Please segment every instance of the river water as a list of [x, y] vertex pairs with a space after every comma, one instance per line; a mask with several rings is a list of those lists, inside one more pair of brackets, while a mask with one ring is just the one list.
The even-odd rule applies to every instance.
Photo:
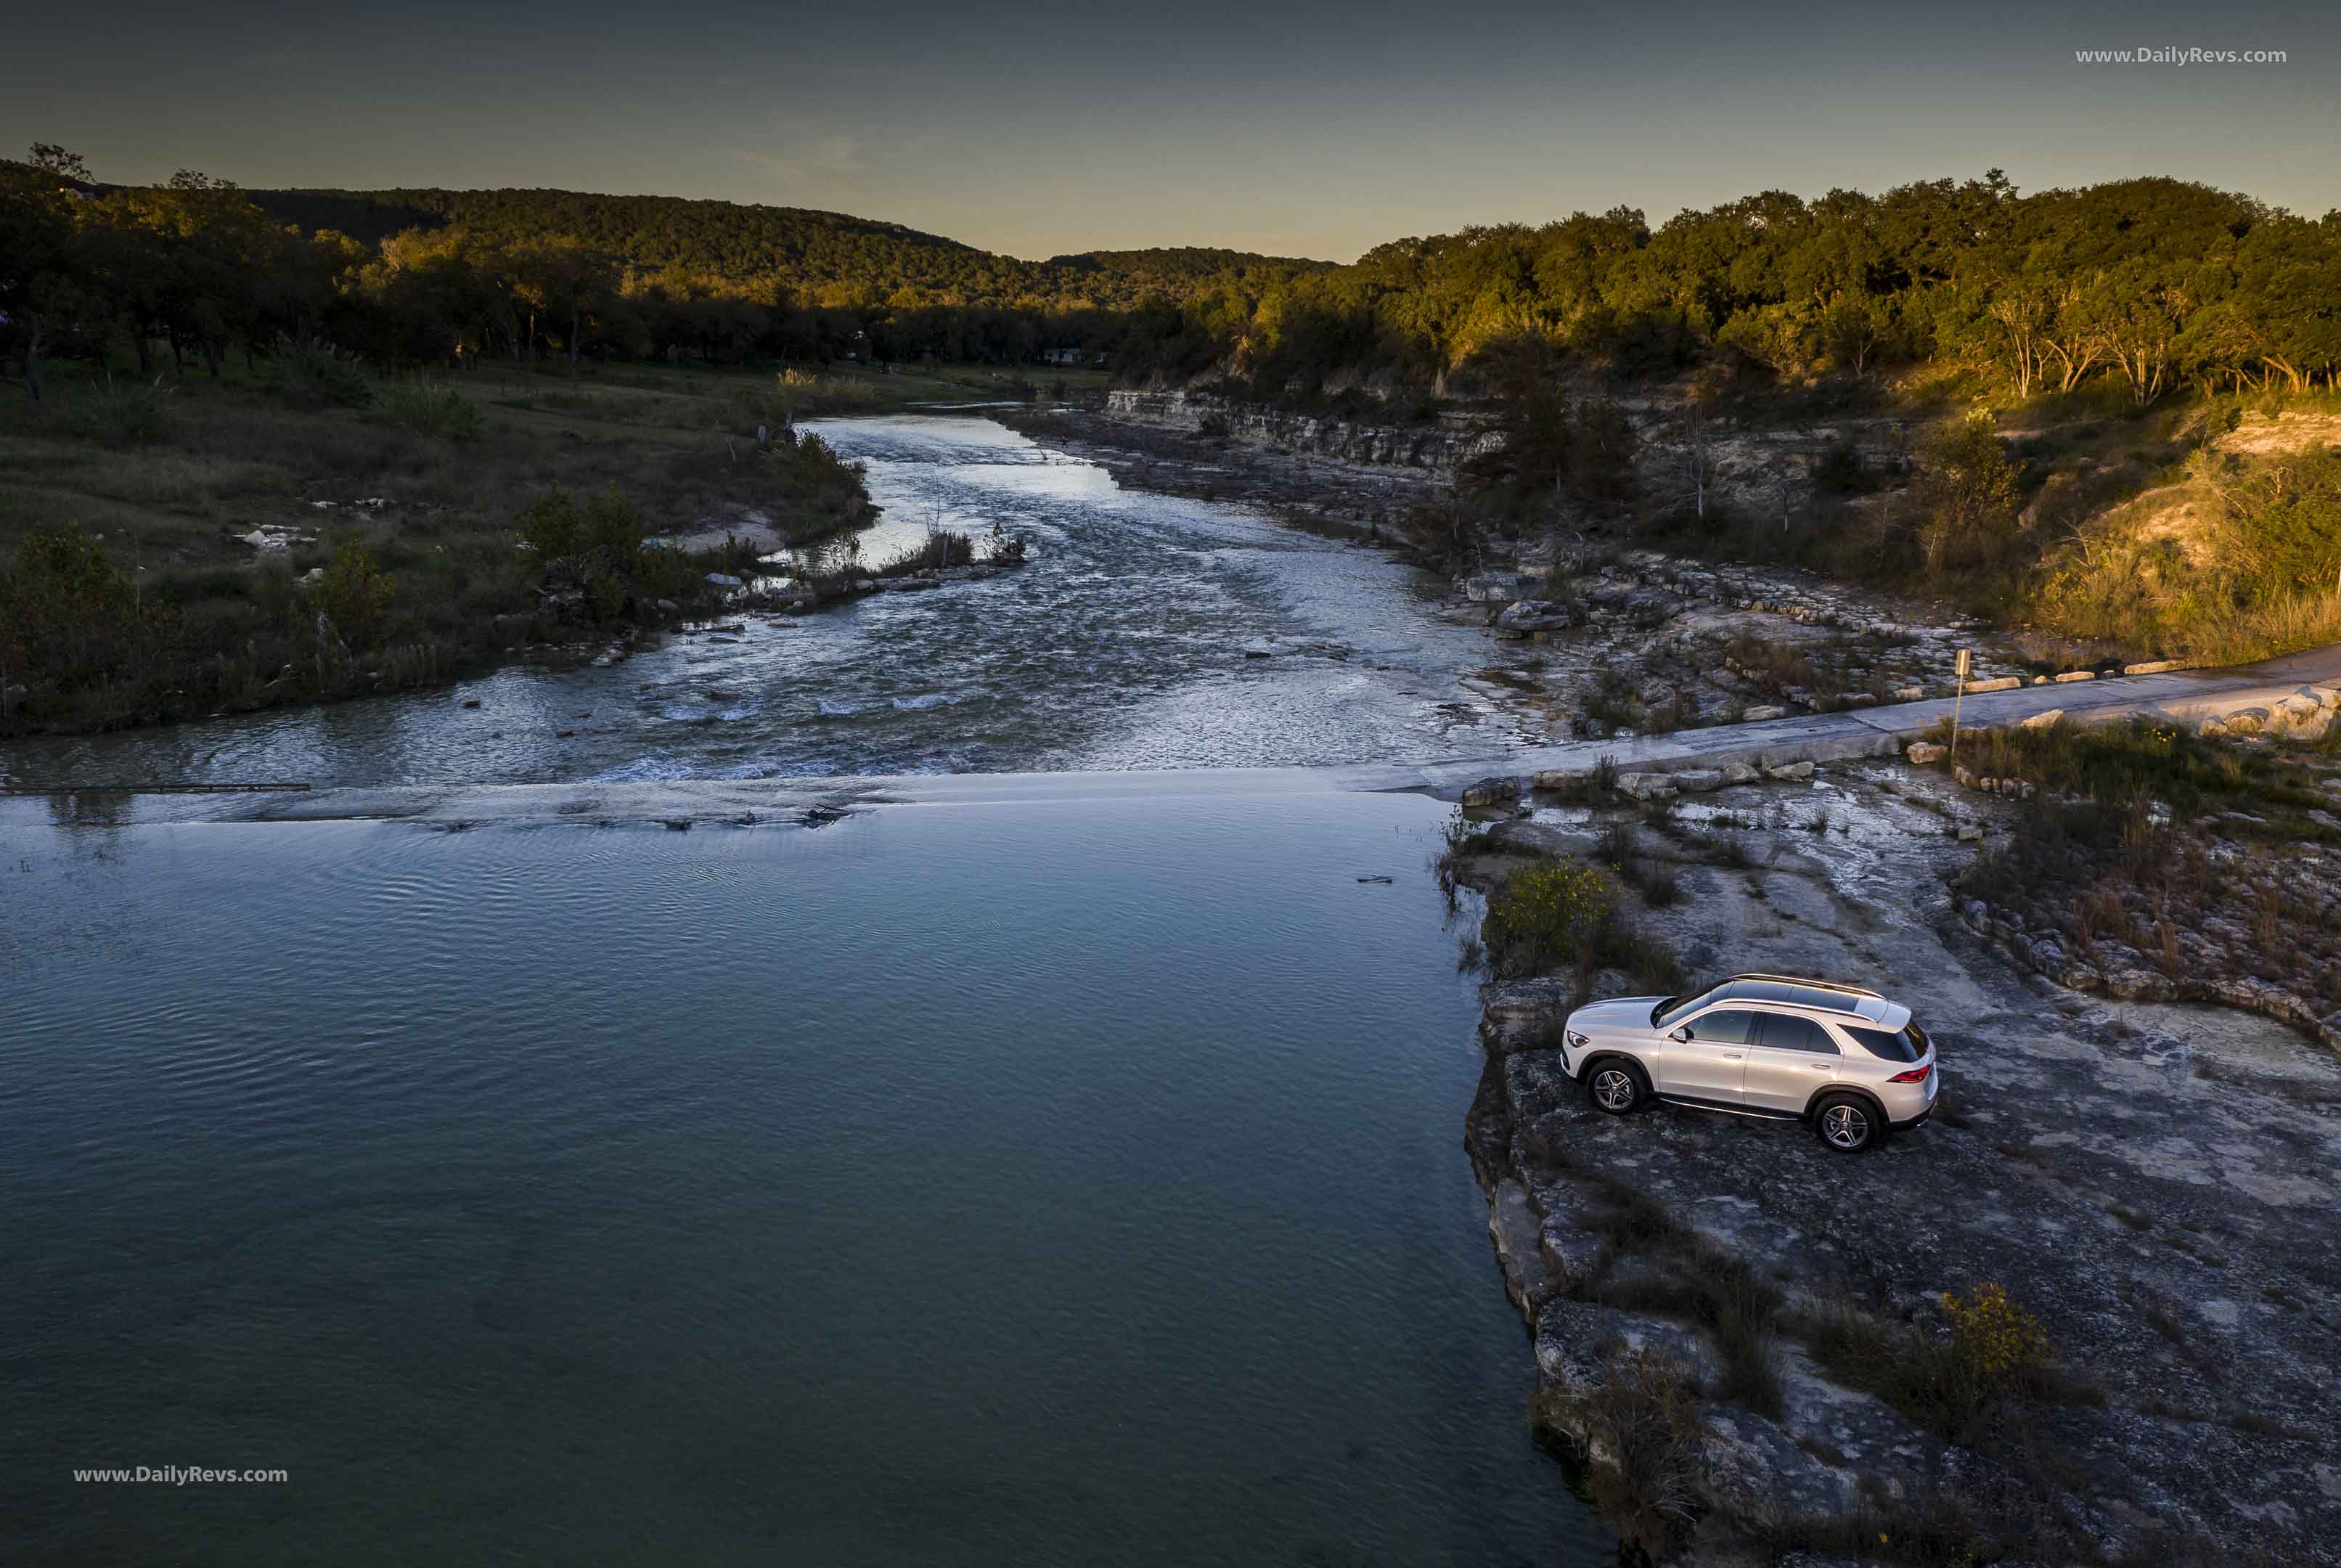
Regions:
[[[883, 805], [822, 828], [186, 822], [102, 793], [0, 800], [0, 1338], [10, 1402], [0, 1429], [0, 1561], [55, 1563], [1600, 1563], [1616, 1550], [1529, 1435], [1525, 1337], [1501, 1291], [1460, 1132], [1481, 1067], [1473, 997], [1426, 867], [1445, 809], [1424, 798], [1162, 772], [1159, 788]], [[1488, 750], [1489, 718], [1449, 706], [1479, 644], [1423, 615], [1403, 569], [1230, 510], [1131, 494], [986, 422], [933, 419], [835, 426], [890, 512], [864, 549], [880, 555], [931, 514], [1028, 534], [1036, 561], [1019, 575], [671, 645], [607, 670], [510, 671], [438, 694], [0, 752], [18, 780], [497, 781], [1363, 761]], [[75, 1483], [75, 1467], [283, 1468], [282, 1484]], [[1340, 643], [1355, 652], [1240, 656], [1260, 636]]]
[[[433, 828], [389, 823], [115, 824], [100, 811], [16, 805], [0, 822], [0, 964], [10, 982], [0, 1122], [0, 1334], [10, 1381], [0, 1439], [0, 1558], [28, 1563], [1594, 1563], [1614, 1554], [1527, 1427], [1528, 1351], [1497, 1276], [1459, 1133], [1480, 1067], [1473, 1000], [1426, 868], [1442, 808], [1408, 794], [1180, 793], [1019, 805], [880, 807], [825, 828]], [[75, 1484], [73, 1466], [284, 1468], [284, 1485]]]
[[[515, 667], [445, 690], [97, 736], [0, 745], [0, 783], [288, 782], [374, 784], [1326, 764], [1494, 755], [1520, 739], [1487, 698], [1461, 683], [1488, 664], [1487, 633], [1436, 620], [1425, 602], [1444, 586], [1370, 551], [1287, 528], [1238, 508], [1122, 489], [1099, 464], [1054, 453], [982, 417], [939, 415], [832, 422], [811, 427], [867, 469], [882, 519], [862, 540], [863, 560], [876, 563], [920, 537], [930, 520], [985, 534], [996, 525], [1030, 540], [1031, 565], [981, 583], [871, 598], [784, 626], [750, 616], [733, 631], [701, 631], [605, 669]], [[1247, 644], [1281, 644], [1272, 658], [1246, 657]]]

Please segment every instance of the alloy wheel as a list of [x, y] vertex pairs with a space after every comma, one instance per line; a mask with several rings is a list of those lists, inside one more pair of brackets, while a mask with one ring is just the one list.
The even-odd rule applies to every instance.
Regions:
[[1592, 1087], [1595, 1099], [1603, 1109], [1613, 1113], [1621, 1112], [1631, 1107], [1638, 1094], [1638, 1089], [1630, 1074], [1621, 1068], [1606, 1068], [1595, 1075]]
[[1870, 1135], [1870, 1124], [1867, 1114], [1858, 1106], [1849, 1103], [1841, 1102], [1828, 1107], [1822, 1114], [1822, 1135], [1832, 1146], [1844, 1150], [1858, 1150], [1867, 1144]]

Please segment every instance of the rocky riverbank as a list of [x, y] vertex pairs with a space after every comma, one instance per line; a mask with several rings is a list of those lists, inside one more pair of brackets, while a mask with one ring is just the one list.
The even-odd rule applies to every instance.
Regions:
[[1619, 1121], [1596, 1113], [1549, 1045], [1579, 994], [1649, 989], [1635, 974], [1533, 977], [1489, 984], [1484, 1002], [1488, 1068], [1466, 1132], [1505, 1279], [1535, 1347], [1538, 1415], [1589, 1455], [1596, 1500], [1653, 1554], [1694, 1563], [1771, 1563], [1797, 1551], [1847, 1562], [2341, 1561], [2341, 1474], [2331, 1463], [2341, 1330], [2341, 1236], [2324, 1179], [2341, 1151], [2341, 1059], [2306, 1034], [2242, 1013], [2148, 1002], [2112, 1006], [2013, 965], [1968, 929], [1952, 884], [1969, 870], [1972, 838], [2017, 844], [2019, 803], [1963, 788], [1941, 771], [1867, 762], [1795, 780], [1767, 779], [1656, 808], [1614, 794], [1539, 800], [1461, 843], [1449, 865], [1460, 884], [1497, 896], [1524, 869], [1556, 859], [1621, 864], [1620, 883], [1643, 889], [1632, 918], [1700, 984], [1735, 969], [1812, 974], [1879, 986], [1911, 1005], [1938, 1042], [1946, 1084], [1935, 1123], [1859, 1158], [1835, 1156], [1801, 1126], [1666, 1108]]

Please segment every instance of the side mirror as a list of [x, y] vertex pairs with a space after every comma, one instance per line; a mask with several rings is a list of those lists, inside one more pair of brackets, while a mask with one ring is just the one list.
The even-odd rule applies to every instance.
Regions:
[[1685, 1024], [1678, 1027], [1669, 1034], [1669, 1038], [1679, 1043], [1689, 1043], [1692, 1038], [1692, 1033], [1689, 1025]]

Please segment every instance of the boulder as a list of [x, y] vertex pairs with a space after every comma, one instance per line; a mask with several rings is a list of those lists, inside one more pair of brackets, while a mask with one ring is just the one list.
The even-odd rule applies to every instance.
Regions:
[[1752, 764], [1742, 763], [1727, 764], [1721, 771], [1724, 776], [1724, 783], [1727, 787], [1745, 784], [1756, 782], [1759, 776], [1758, 770]]
[[732, 574], [717, 572], [708, 572], [705, 580], [711, 584], [721, 588], [736, 589], [744, 586], [743, 579]]
[[1785, 707], [1775, 705], [1763, 705], [1746, 709], [1742, 715], [1742, 722], [1753, 723], [1780, 719], [1786, 716], [1788, 711]]
[[1834, 1468], [1803, 1447], [1776, 1423], [1738, 1406], [1708, 1405], [1700, 1412], [1706, 1430], [1700, 1469], [1701, 1485], [1710, 1498], [1734, 1510], [1767, 1510], [1789, 1516], [1826, 1517], [1839, 1514], [1855, 1505], [1859, 1497], [1853, 1472]]
[[1719, 1362], [1697, 1330], [1665, 1319], [1639, 1315], [1588, 1303], [1556, 1298], [1547, 1303], [1535, 1316], [1534, 1351], [1540, 1383], [1565, 1399], [1597, 1392], [1606, 1381], [1606, 1363], [1612, 1352], [1638, 1353], [1664, 1358], [1681, 1366], [1693, 1383], [1710, 1383], [1720, 1373]]
[[1920, 766], [1929, 766], [1944, 759], [1948, 754], [1948, 748], [1944, 744], [1921, 741], [1913, 743], [1905, 750], [1910, 764]]
[[1557, 1030], [1571, 1008], [1576, 986], [1572, 977], [1545, 976], [1493, 984], [1482, 991], [1481, 1037], [1488, 1048], [1502, 1055], [1521, 1049], [1553, 1048], [1558, 1041]]
[[1954, 781], [1963, 788], [1976, 788], [1977, 781], [1976, 775], [1963, 764], [1955, 764], [1952, 770]]
[[1510, 777], [1491, 776], [1466, 787], [1461, 795], [1461, 804], [1468, 807], [1495, 805], [1517, 800], [1519, 791], [1518, 780]]
[[1618, 791], [1636, 800], [1644, 801], [1669, 798], [1679, 793], [1674, 780], [1668, 774], [1653, 773], [1627, 773], [1619, 775], [1615, 783]]
[[1765, 767], [1765, 775], [1769, 779], [1785, 782], [1802, 782], [1813, 778], [1817, 764], [1808, 760]]
[[1574, 619], [1564, 607], [1541, 600], [1523, 600], [1511, 604], [1498, 615], [1495, 624], [1499, 632], [1523, 637], [1538, 633], [1567, 628], [1574, 624]]
[[1604, 1238], [1597, 1233], [1579, 1229], [1571, 1224], [1548, 1218], [1543, 1225], [1539, 1250], [1558, 1292], [1576, 1291], [1589, 1283], [1598, 1272], [1608, 1247]]
[[1896, 689], [1892, 694], [1897, 702], [1914, 702], [1923, 700], [1925, 696], [1924, 687], [1914, 685]]
[[1589, 770], [1545, 770], [1532, 775], [1531, 785], [1539, 790], [1560, 790], [1573, 787], [1589, 777]]
[[2017, 728], [2031, 731], [2040, 731], [2052, 727], [2065, 716], [2065, 710], [2060, 708], [2046, 710], [2019, 721]]
[[1725, 772], [1719, 769], [1687, 769], [1675, 771], [1670, 776], [1680, 790], [1689, 793], [1708, 793], [1724, 787], [1727, 781]]
[[1488, 573], [1464, 578], [1459, 585], [1465, 598], [1474, 603], [1509, 604], [1520, 599], [1537, 584], [1535, 580], [1515, 573]]

